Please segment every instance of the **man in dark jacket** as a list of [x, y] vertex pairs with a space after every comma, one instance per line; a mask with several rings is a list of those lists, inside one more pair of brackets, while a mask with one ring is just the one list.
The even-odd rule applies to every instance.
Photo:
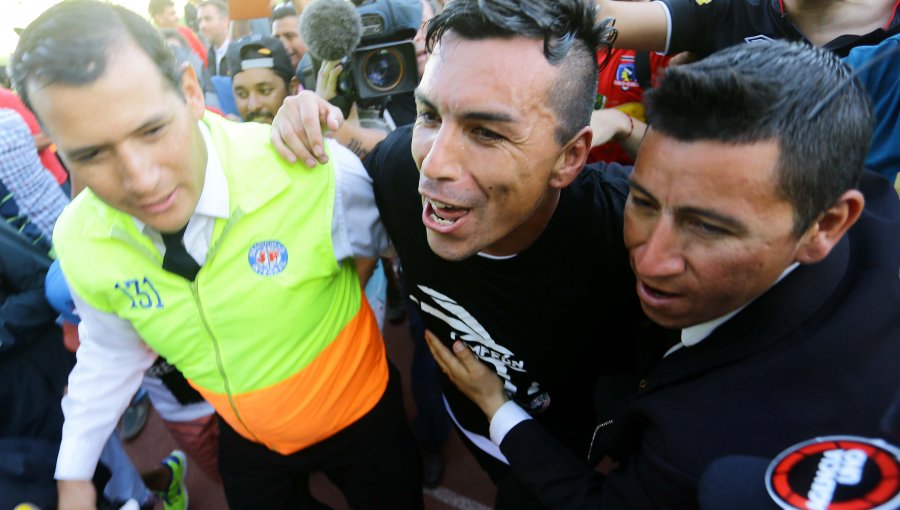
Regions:
[[0, 221], [0, 508], [11, 508], [22, 501], [30, 501], [41, 506], [55, 506], [56, 492], [53, 472], [61, 433], [63, 418], [59, 404], [74, 357], [64, 349], [59, 327], [54, 324], [56, 314], [44, 298], [44, 277], [50, 262], [45, 252], [36, 247], [4, 221]]
[[[677, 333], [670, 340], [642, 338], [643, 375], [627, 383], [619, 404], [604, 394], [591, 453], [610, 469], [605, 478], [553, 443], [552, 437], [507, 399], [498, 380], [458, 341], [452, 346], [455, 356], [432, 337], [429, 343], [440, 364], [458, 386], [491, 418], [491, 435], [521, 479], [551, 508], [696, 508], [698, 480], [714, 460], [735, 454], [772, 458], [791, 445], [814, 437], [833, 435], [880, 436], [880, 420], [900, 385], [896, 364], [900, 356], [900, 203], [887, 180], [862, 170], [872, 129], [872, 112], [866, 93], [834, 55], [805, 46], [775, 42], [738, 46], [691, 65], [672, 68], [649, 97], [648, 116], [651, 126], [635, 164], [625, 209], [624, 239], [637, 280], [636, 291], [647, 316]], [[762, 476], [754, 482], [764, 492]]]

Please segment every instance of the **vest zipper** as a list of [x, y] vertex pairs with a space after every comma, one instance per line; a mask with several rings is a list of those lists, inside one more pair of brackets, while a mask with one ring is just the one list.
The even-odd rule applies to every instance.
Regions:
[[214, 347], [216, 363], [219, 373], [223, 380], [224, 388], [230, 405], [236, 417], [247, 432], [251, 434], [256, 442], [265, 445], [246, 423], [241, 416], [234, 401], [228, 378], [225, 372], [221, 358], [221, 354], [218, 342], [209, 325], [206, 317], [201, 305], [197, 280], [190, 282], [191, 293], [198, 311], [198, 314], [205, 329]]

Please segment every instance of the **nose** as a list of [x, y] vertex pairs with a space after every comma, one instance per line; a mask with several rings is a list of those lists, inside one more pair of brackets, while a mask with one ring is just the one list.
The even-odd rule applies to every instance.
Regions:
[[255, 92], [251, 92], [248, 96], [247, 101], [248, 111], [253, 112], [259, 109], [261, 104], [258, 96]]
[[460, 137], [453, 134], [451, 127], [443, 124], [437, 129], [428, 129], [425, 134], [425, 138], [421, 143], [420, 151], [422, 155], [420, 170], [422, 176], [432, 180], [454, 180], [459, 179], [461, 172], [460, 158], [462, 149]]
[[683, 272], [686, 266], [679, 237], [672, 218], [666, 215], [662, 215], [657, 219], [656, 223], [645, 229], [646, 235], [645, 239], [637, 244], [632, 250], [632, 258], [636, 274], [640, 277], [646, 278], [653, 277], [657, 278], [674, 276]]
[[159, 170], [148, 155], [134, 147], [119, 148], [118, 155], [120, 164], [119, 172], [123, 189], [133, 195], [141, 197], [151, 196], [156, 189], [160, 177]]

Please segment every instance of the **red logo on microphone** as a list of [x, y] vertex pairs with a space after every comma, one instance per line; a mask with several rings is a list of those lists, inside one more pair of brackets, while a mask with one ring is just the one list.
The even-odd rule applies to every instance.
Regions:
[[825, 510], [881, 510], [894, 509], [900, 507], [900, 450], [882, 440], [848, 436], [828, 436], [797, 444], [784, 451], [770, 464], [766, 474], [767, 489], [771, 497], [784, 509]]

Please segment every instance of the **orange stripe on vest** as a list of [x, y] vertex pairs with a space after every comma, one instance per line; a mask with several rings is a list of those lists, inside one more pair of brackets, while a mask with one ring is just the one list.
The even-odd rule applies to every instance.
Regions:
[[381, 398], [387, 386], [388, 372], [383, 340], [375, 318], [363, 294], [360, 308], [355, 317], [346, 325], [329, 346], [306, 367], [296, 374], [272, 386], [232, 397], [240, 417], [236, 415], [227, 395], [211, 392], [193, 385], [235, 431], [247, 438], [282, 454], [290, 454], [326, 439], [355, 422], [371, 410]]

